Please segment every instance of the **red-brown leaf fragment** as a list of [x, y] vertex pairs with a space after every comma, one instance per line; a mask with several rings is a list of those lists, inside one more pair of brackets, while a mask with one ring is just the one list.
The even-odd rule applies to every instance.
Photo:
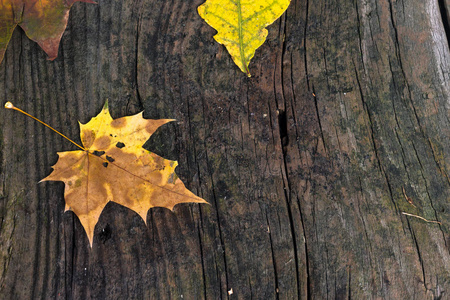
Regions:
[[91, 0], [0, 0], [0, 64], [3, 59], [8, 43], [16, 26], [20, 26], [25, 32], [30, 39], [38, 43], [47, 54], [50, 60], [56, 59], [58, 53], [59, 43], [66, 27], [71, 6], [76, 2], [81, 2], [96, 3]]

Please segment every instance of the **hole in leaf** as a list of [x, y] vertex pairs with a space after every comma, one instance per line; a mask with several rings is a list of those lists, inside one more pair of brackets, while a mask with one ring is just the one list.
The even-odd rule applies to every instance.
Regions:
[[116, 145], [116, 147], [121, 149], [121, 148], [125, 147], [125, 144], [121, 142], [118, 142]]
[[108, 165], [107, 161], [106, 163], [105, 161], [102, 165], [106, 168]]
[[100, 157], [101, 156], [106, 153], [104, 152], [106, 151], [96, 151], [96, 150], [92, 153], [95, 155]]
[[111, 163], [115, 161], [115, 159], [107, 155], [106, 158], [110, 163], [111, 161]]

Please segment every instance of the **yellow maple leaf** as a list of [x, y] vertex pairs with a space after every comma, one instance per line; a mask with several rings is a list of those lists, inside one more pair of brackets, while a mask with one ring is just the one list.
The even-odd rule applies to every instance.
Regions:
[[198, 8], [198, 13], [209, 25], [219, 32], [213, 38], [219, 43], [225, 45], [233, 60], [240, 69], [250, 77], [250, 73], [248, 67], [250, 61], [253, 57], [257, 48], [263, 44], [267, 36], [268, 32], [265, 27], [271, 24], [282, 15], [289, 5], [290, 0], [208, 0]]
[[84, 150], [76, 151], [58, 152], [59, 159], [53, 167], [53, 172], [41, 181], [63, 181], [65, 185], [65, 192], [66, 210], [71, 210], [77, 215], [87, 234], [91, 247], [93, 242], [94, 228], [102, 211], [110, 200], [136, 211], [146, 223], [147, 211], [152, 207], [164, 207], [172, 210], [176, 204], [192, 202], [203, 203], [208, 203], [189, 191], [175, 173], [177, 162], [165, 159], [141, 147], [155, 131], [159, 126], [175, 120], [165, 119], [155, 120], [143, 119], [142, 113], [113, 120], [110, 115], [106, 103], [101, 113], [86, 124], [80, 124], [81, 138]]

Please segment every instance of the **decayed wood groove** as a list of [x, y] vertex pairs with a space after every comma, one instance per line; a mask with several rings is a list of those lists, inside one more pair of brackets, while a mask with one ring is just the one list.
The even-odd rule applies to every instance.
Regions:
[[[212, 40], [214, 30], [204, 23], [195, 10], [203, 1], [111, 0], [92, 5], [75, 3], [55, 62], [47, 61], [44, 53], [19, 30], [15, 32], [0, 68], [0, 89], [2, 97], [42, 119], [76, 140], [79, 136], [77, 120], [86, 123], [109, 100], [113, 118], [144, 111], [145, 118], [175, 118], [178, 122], [162, 127], [146, 145], [157, 153], [180, 162], [177, 172], [190, 189], [212, 205], [178, 205], [173, 212], [158, 208], [149, 210], [146, 226], [138, 216], [122, 206], [108, 203], [96, 227], [92, 251], [78, 219], [71, 212], [65, 214], [62, 183], [36, 183], [48, 174], [58, 151], [72, 150], [72, 146], [37, 124], [3, 109], [0, 115], [0, 298], [11, 299], [49, 298], [53, 299], [234, 299], [409, 299], [445, 299], [450, 289], [450, 200], [449, 160], [450, 152], [449, 83], [448, 1], [341, 1], [293, 0], [285, 15], [269, 27], [269, 37], [250, 63], [251, 79], [239, 71], [223, 47]], [[412, 213], [443, 224], [431, 224], [401, 213]]]

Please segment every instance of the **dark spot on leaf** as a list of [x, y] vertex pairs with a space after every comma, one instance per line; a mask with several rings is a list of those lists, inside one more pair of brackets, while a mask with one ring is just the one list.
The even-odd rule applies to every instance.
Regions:
[[88, 147], [92, 146], [93, 142], [94, 142], [95, 138], [96, 135], [94, 131], [85, 129], [85, 130], [82, 131], [81, 137], [83, 145], [88, 148]]
[[176, 177], [175, 172], [171, 174], [168, 179], [168, 183], [173, 184], [174, 184], [176, 179], [175, 177], [175, 175]]
[[100, 136], [102, 137], [98, 137], [94, 142], [94, 147], [98, 149], [103, 149], [108, 147], [111, 143], [111, 138], [107, 136]]
[[111, 126], [115, 128], [118, 128], [125, 127], [125, 126], [127, 122], [125, 118], [118, 118], [120, 119], [116, 119], [111, 122]]
[[116, 145], [116, 147], [121, 149], [121, 148], [125, 147], [125, 144], [121, 142], [118, 142]]
[[107, 161], [106, 163], [105, 161], [102, 165], [106, 168], [108, 165]]
[[111, 163], [115, 161], [115, 159], [107, 155], [106, 158], [110, 163], [111, 161]]
[[96, 150], [92, 153], [95, 155], [100, 157], [101, 156], [106, 153], [104, 152], [106, 151], [96, 151]]

